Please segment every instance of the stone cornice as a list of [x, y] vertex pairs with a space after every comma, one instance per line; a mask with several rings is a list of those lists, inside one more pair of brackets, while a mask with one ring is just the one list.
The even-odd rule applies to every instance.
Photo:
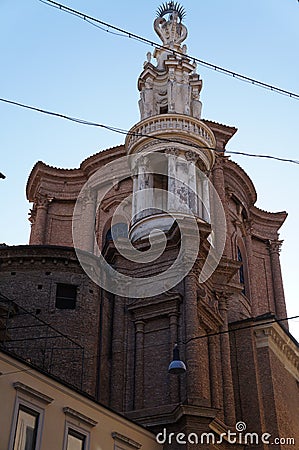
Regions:
[[174, 410], [174, 405], [168, 405], [157, 407], [140, 410], [131, 411], [125, 415], [132, 420], [144, 425], [151, 426], [161, 425], [162, 422], [164, 425], [176, 423], [180, 420], [185, 416], [194, 417], [201, 417], [207, 419], [211, 422], [215, 419], [218, 411], [216, 408], [201, 406], [179, 404]]
[[274, 213], [265, 211], [258, 208], [253, 205], [250, 209], [250, 216], [252, 220], [252, 235], [260, 239], [265, 240], [277, 240], [277, 232], [283, 224], [287, 217], [286, 211]]
[[257, 348], [269, 348], [283, 364], [286, 370], [288, 370], [299, 382], [299, 346], [295, 343], [278, 323], [262, 324], [256, 325], [255, 332], [256, 344]]
[[72, 419], [80, 422], [81, 423], [83, 422], [86, 426], [91, 427], [92, 427], [96, 426], [98, 422], [92, 419], [73, 409], [69, 407], [64, 407], [63, 410], [64, 414]]
[[[254, 205], [257, 199], [257, 194], [255, 188], [251, 179], [241, 167], [236, 163], [231, 160], [225, 160], [225, 162], [223, 165], [225, 180], [226, 188], [230, 189], [230, 191], [242, 202], [240, 203], [244, 203], [247, 208]], [[239, 195], [242, 198], [238, 198]]]
[[139, 449], [143, 446], [141, 444], [121, 434], [117, 432], [112, 432], [111, 434], [112, 438], [116, 441], [118, 441], [133, 449]]
[[234, 136], [237, 131], [237, 128], [229, 126], [212, 121], [206, 119], [202, 119], [202, 123], [203, 121], [212, 131], [213, 132], [216, 139], [216, 149], [225, 151], [225, 147], [229, 140]]
[[115, 159], [122, 157], [126, 154], [124, 145], [120, 145], [113, 147], [109, 148], [96, 153], [82, 161], [80, 165], [80, 169], [89, 177], [94, 171], [110, 162]]
[[214, 272], [211, 276], [211, 281], [213, 284], [215, 291], [219, 291], [224, 293], [229, 282], [237, 271], [239, 270], [241, 263], [230, 258], [222, 257], [219, 264]]
[[76, 265], [81, 268], [74, 249], [70, 247], [41, 245], [42, 246], [26, 245], [19, 246], [9, 246], [0, 248], [0, 262], [3, 271], [5, 266], [7, 270], [11, 270], [12, 266], [21, 265], [25, 270], [25, 263], [27, 268], [33, 268], [35, 263], [42, 265], [44, 265], [45, 268], [49, 266], [49, 263], [54, 265], [61, 264], [65, 266], [71, 263]]
[[134, 301], [132, 304], [127, 306], [127, 309], [132, 312], [136, 321], [141, 320], [148, 320], [158, 316], [167, 316], [173, 314], [177, 314], [179, 311], [179, 305], [181, 301], [181, 296], [177, 293], [166, 293], [158, 297], [151, 298], [149, 303], [146, 299], [142, 299], [139, 301]]
[[48, 405], [49, 404], [54, 400], [50, 397], [40, 392], [35, 389], [20, 382], [14, 382], [13, 385], [17, 392], [28, 398], [34, 398], [35, 400], [40, 402], [40, 403]]
[[[99, 168], [111, 161], [125, 155], [125, 150], [123, 145], [119, 145], [99, 152], [87, 158], [81, 163], [79, 168], [69, 169], [53, 167], [41, 161], [38, 161], [33, 168], [30, 174], [27, 182], [26, 191], [27, 199], [31, 202], [33, 202], [37, 194], [44, 192], [55, 198], [64, 199], [76, 199], [83, 185], [90, 176]], [[68, 183], [63, 192], [60, 185], [64, 185]]]
[[[58, 183], [65, 184], [65, 182], [70, 182], [79, 184], [79, 186], [83, 184], [86, 180], [85, 176], [81, 169], [62, 169], [50, 166], [41, 161], [38, 161], [33, 168], [29, 176], [26, 187], [26, 193], [27, 199], [32, 203], [38, 194], [43, 192], [43, 184], [48, 183], [54, 187], [53, 192], [53, 195], [57, 189], [56, 185]], [[50, 197], [52, 194], [47, 187], [45, 191]]]

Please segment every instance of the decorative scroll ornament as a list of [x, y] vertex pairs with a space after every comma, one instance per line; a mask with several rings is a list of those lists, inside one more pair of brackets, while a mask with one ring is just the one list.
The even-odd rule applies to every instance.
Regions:
[[[167, 2], [158, 8], [157, 13], [158, 17], [154, 20], [154, 28], [156, 32], [162, 41], [164, 46], [170, 47], [179, 46], [186, 39], [188, 34], [187, 29], [181, 22], [185, 15], [185, 11], [183, 7], [176, 2]], [[163, 17], [167, 14], [169, 14], [168, 21]]]

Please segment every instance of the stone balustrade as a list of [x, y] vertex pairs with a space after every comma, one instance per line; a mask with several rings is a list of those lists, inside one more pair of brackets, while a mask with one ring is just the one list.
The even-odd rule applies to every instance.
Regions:
[[164, 114], [150, 117], [138, 123], [133, 127], [130, 130], [126, 138], [126, 143], [125, 143], [128, 155], [134, 152], [141, 142], [143, 142], [146, 137], [154, 136], [158, 137], [162, 135], [169, 134], [169, 140], [177, 133], [178, 137], [180, 136], [188, 135], [189, 139], [193, 137], [198, 141], [198, 144], [206, 147], [215, 148], [215, 138], [212, 132], [204, 123], [199, 120], [189, 116], [176, 114]]

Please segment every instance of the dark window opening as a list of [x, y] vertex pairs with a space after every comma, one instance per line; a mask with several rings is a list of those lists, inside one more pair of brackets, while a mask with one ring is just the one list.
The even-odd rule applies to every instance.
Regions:
[[57, 284], [56, 293], [56, 300], [55, 307], [58, 309], [75, 309], [76, 307], [77, 287], [76, 285], [66, 284]]
[[164, 106], [161, 106], [160, 109], [160, 114], [167, 114], [168, 112], [168, 105]]
[[156, 174], [155, 172], [154, 177], [154, 189], [156, 189], [155, 194], [155, 199], [154, 203], [155, 209], [155, 213], [165, 212], [167, 207], [168, 185], [168, 176], [160, 173]]

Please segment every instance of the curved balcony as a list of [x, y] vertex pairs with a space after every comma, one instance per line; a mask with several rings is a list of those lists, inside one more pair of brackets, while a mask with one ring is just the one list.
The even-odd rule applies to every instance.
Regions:
[[130, 154], [138, 152], [143, 143], [150, 137], [163, 137], [170, 139], [175, 136], [175, 139], [181, 138], [183, 140], [188, 140], [195, 144], [205, 147], [215, 148], [216, 142], [213, 132], [201, 121], [190, 116], [179, 114], [164, 114], [150, 117], [139, 122], [130, 129], [126, 138], [125, 145], [127, 150], [127, 154]]

